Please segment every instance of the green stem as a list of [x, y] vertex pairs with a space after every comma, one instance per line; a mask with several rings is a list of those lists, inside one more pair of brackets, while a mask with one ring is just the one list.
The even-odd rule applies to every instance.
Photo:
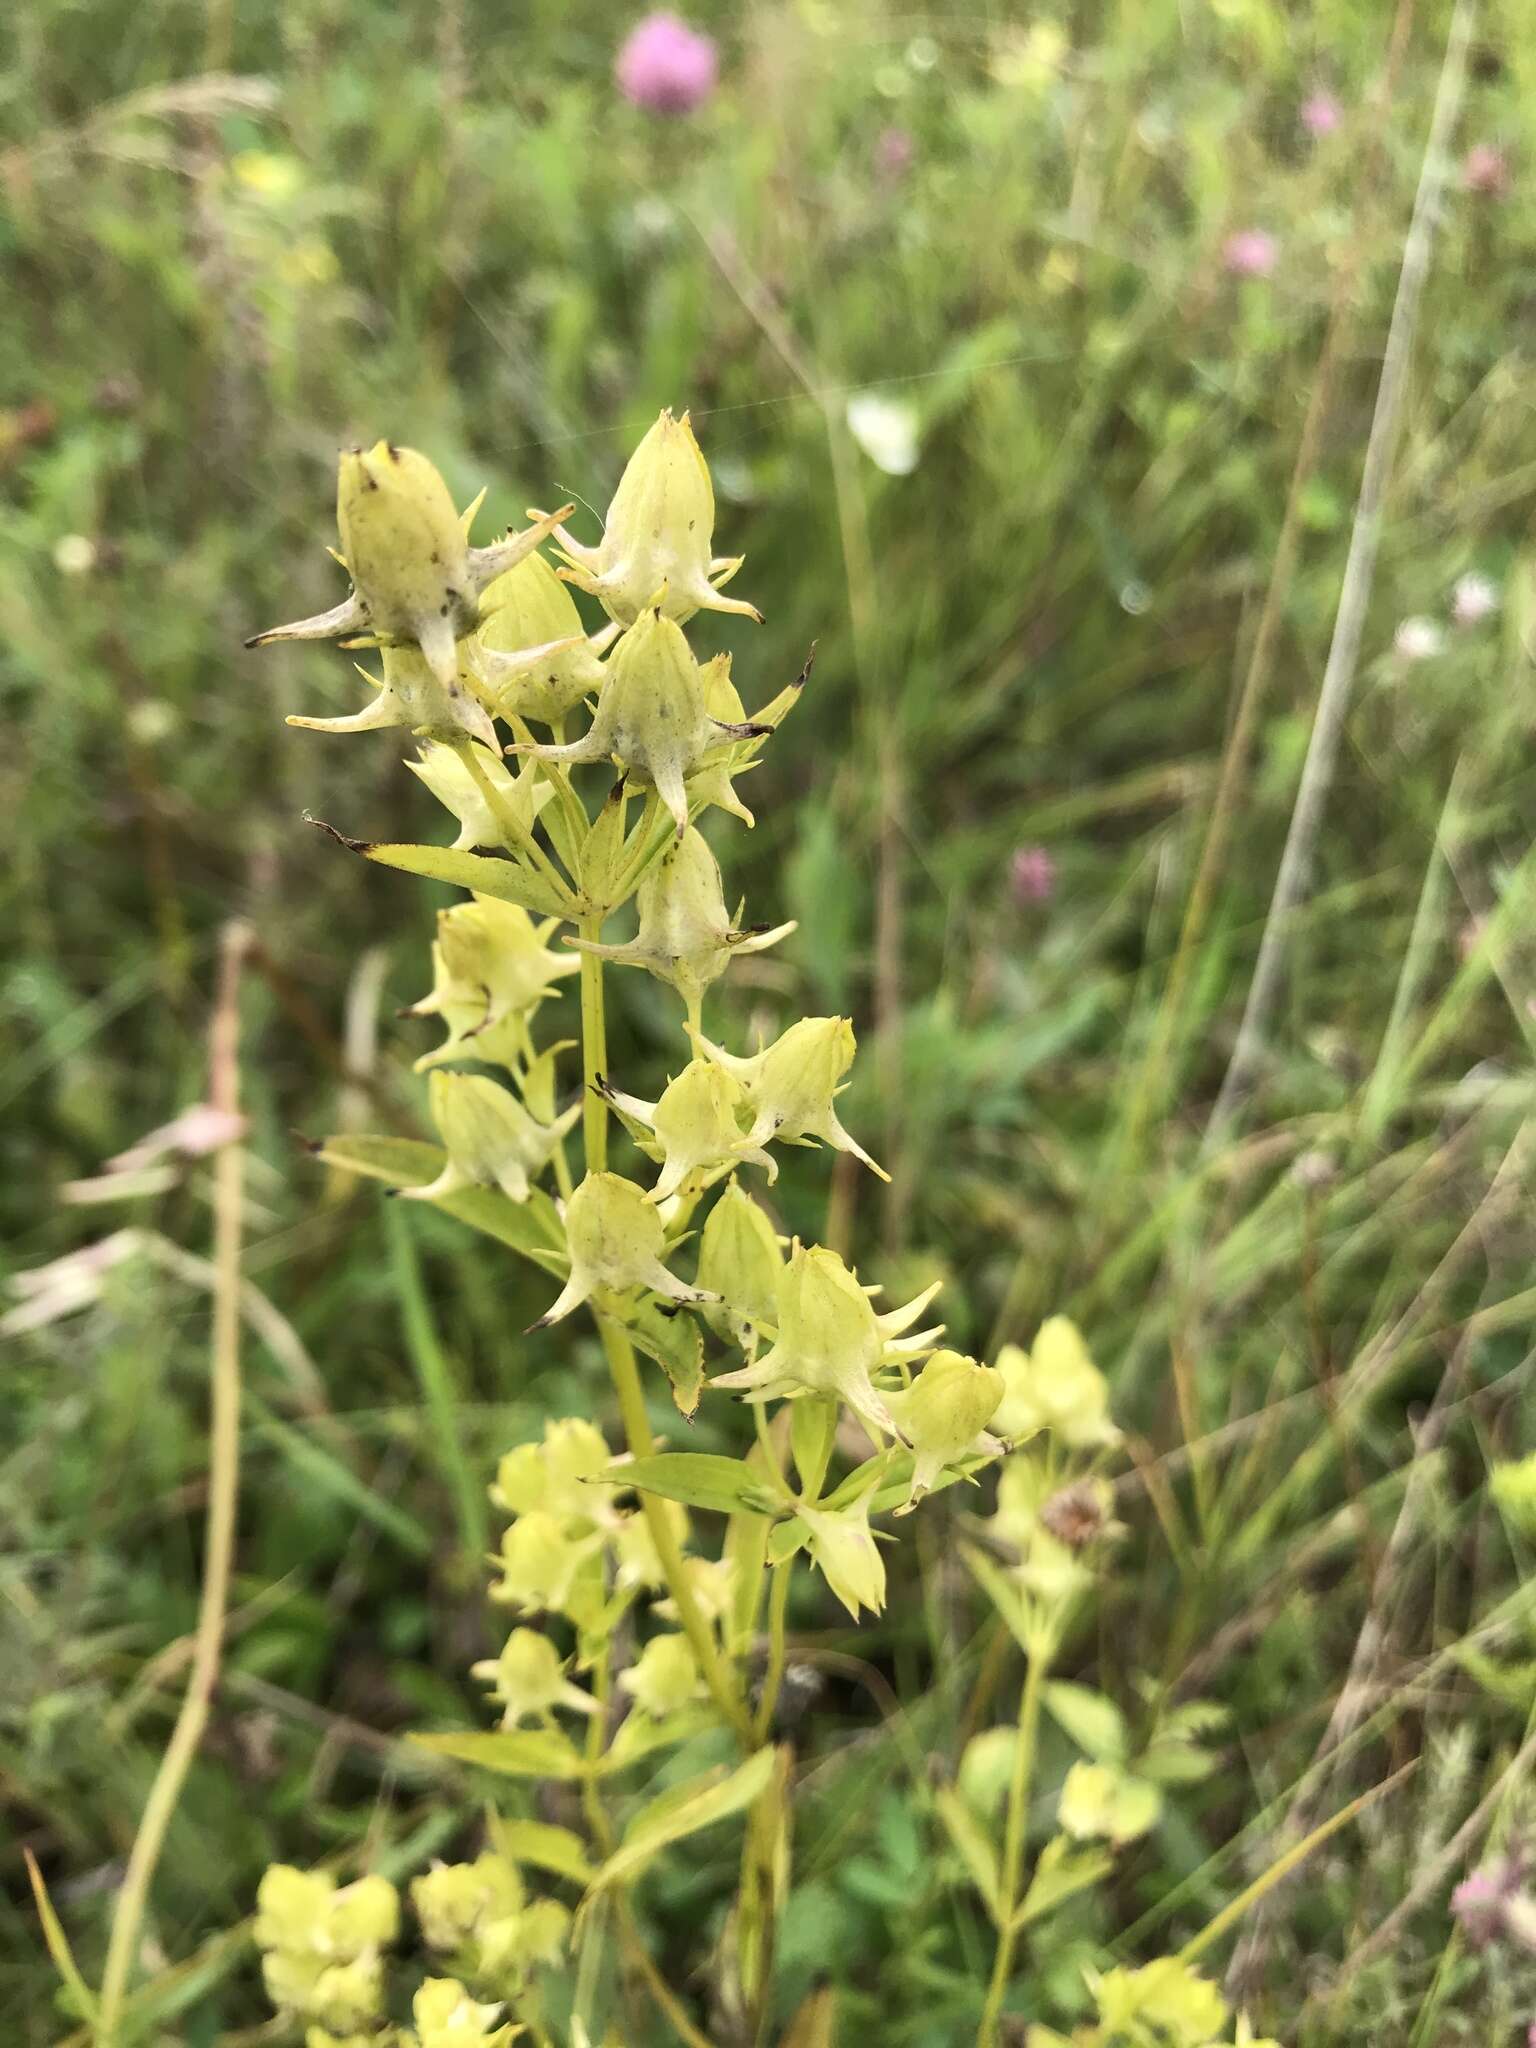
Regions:
[[[662, 1499], [643, 1491], [640, 1499], [670, 1593], [708, 1689], [745, 1749], [754, 1747], [751, 1717], [688, 1580], [681, 1549]], [[603, 962], [598, 955], [582, 952], [580, 985], [584, 1086], [583, 1124], [588, 1174], [607, 1170], [608, 1105], [593, 1084], [606, 1071], [606, 1037]], [[609, 1317], [598, 1312], [596, 1320], [618, 1400], [627, 1445], [634, 1458], [650, 1456], [654, 1448], [637, 1361], [626, 1330]], [[581, 921], [581, 936], [599, 940], [602, 918], [596, 914]]]
[[[202, 1585], [190, 1678], [178, 1717], [143, 1810], [112, 1919], [95, 2037], [99, 2048], [116, 2048], [145, 1907], [164, 1841], [205, 1727], [219, 1672], [232, 1565], [238, 1496], [241, 1390], [240, 1350], [243, 1213], [243, 1155], [238, 1138], [223, 1145], [215, 1161], [214, 1200], [215, 1236], [208, 1499]], [[232, 922], [224, 932], [219, 992], [210, 1044], [210, 1099], [232, 1116], [238, 1108], [238, 998], [240, 977], [252, 935], [245, 925]]]
[[768, 1622], [769, 1653], [754, 1733], [755, 1745], [759, 1747], [767, 1740], [777, 1706], [787, 1659], [786, 1615], [794, 1563], [792, 1556], [784, 1561], [771, 1573]]
[[1018, 1721], [1018, 1732], [1009, 1789], [999, 1904], [999, 1939], [984, 2011], [976, 2039], [976, 2048], [995, 2048], [1002, 2005], [1011, 1974], [1027, 1826], [1029, 1798], [1036, 1750], [1045, 1661], [1037, 1650], [1029, 1653]]
[[[603, 964], [601, 957], [584, 950], [580, 954], [580, 1004], [583, 1058], [583, 1132], [587, 1173], [605, 1172], [607, 1165], [608, 1104], [595, 1085], [607, 1068]], [[599, 942], [603, 919], [600, 914], [583, 918], [578, 929], [583, 939]]]

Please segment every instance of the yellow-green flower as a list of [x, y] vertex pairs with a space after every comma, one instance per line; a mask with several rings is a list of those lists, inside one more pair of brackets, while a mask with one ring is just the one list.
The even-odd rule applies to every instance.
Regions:
[[1049, 1430], [1067, 1448], [1090, 1448], [1118, 1441], [1118, 1433], [1109, 1417], [1109, 1390], [1074, 1323], [1060, 1314], [1044, 1321], [1029, 1352], [1015, 1345], [1004, 1346], [995, 1365], [1004, 1382], [1004, 1396], [992, 1419], [998, 1435], [1019, 1443], [1042, 1430]]
[[639, 1187], [614, 1173], [588, 1174], [566, 1204], [565, 1223], [571, 1267], [569, 1279], [549, 1311], [532, 1327], [541, 1328], [559, 1320], [596, 1294], [624, 1294], [641, 1287], [682, 1303], [702, 1299], [699, 1291], [674, 1278], [661, 1262], [666, 1239], [662, 1219]]
[[834, 1105], [855, 1055], [856, 1043], [851, 1021], [842, 1017], [805, 1018], [790, 1027], [771, 1045], [752, 1056], [733, 1055], [693, 1030], [697, 1048], [734, 1076], [743, 1085], [752, 1114], [751, 1136], [753, 1143], [822, 1141], [859, 1159], [885, 1181], [891, 1178], [842, 1126]]
[[557, 1706], [587, 1715], [599, 1712], [597, 1701], [566, 1679], [562, 1663], [550, 1639], [531, 1629], [515, 1628], [497, 1659], [479, 1661], [471, 1667], [472, 1675], [487, 1681], [493, 1698], [503, 1707], [501, 1725], [511, 1730], [528, 1721], [545, 1722]]

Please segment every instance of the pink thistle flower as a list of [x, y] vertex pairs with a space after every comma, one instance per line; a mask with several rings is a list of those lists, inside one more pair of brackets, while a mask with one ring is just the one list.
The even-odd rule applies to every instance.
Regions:
[[1501, 198], [1507, 195], [1510, 184], [1510, 168], [1507, 155], [1500, 146], [1480, 142], [1468, 150], [1462, 165], [1462, 183], [1465, 190], [1488, 197]]
[[1301, 125], [1315, 139], [1321, 139], [1335, 132], [1343, 119], [1343, 109], [1337, 98], [1327, 90], [1319, 90], [1308, 97], [1300, 109]]
[[676, 15], [663, 10], [643, 18], [625, 39], [616, 58], [615, 79], [621, 94], [633, 104], [654, 114], [671, 116], [689, 114], [710, 98], [718, 81], [717, 47], [711, 38], [692, 29]]
[[911, 168], [916, 154], [915, 141], [909, 131], [900, 127], [892, 126], [884, 129], [877, 138], [874, 151], [875, 170], [886, 183], [898, 183]]
[[1021, 907], [1041, 904], [1050, 900], [1056, 888], [1057, 872], [1055, 860], [1044, 846], [1030, 845], [1019, 848], [1014, 854], [1010, 868], [1010, 879], [1014, 899]]
[[1223, 246], [1223, 263], [1228, 272], [1236, 276], [1251, 277], [1266, 277], [1272, 273], [1278, 260], [1279, 245], [1275, 237], [1263, 229], [1251, 228], [1238, 231], [1229, 236]]
[[1475, 626], [1498, 611], [1500, 601], [1497, 586], [1487, 577], [1476, 572], [1468, 572], [1458, 579], [1453, 589], [1452, 616], [1456, 625], [1463, 628]]

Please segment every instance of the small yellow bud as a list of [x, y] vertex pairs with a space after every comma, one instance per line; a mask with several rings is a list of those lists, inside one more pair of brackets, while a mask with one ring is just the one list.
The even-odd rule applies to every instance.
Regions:
[[1093, 1987], [1098, 2004], [1100, 2026], [1108, 2039], [1154, 2040], [1171, 2048], [1208, 2048], [1224, 2030], [1228, 2010], [1217, 1988], [1176, 1957], [1163, 1957], [1138, 1969], [1116, 1968], [1099, 1977]]
[[599, 1539], [589, 1536], [573, 1536], [556, 1516], [539, 1509], [522, 1514], [504, 1533], [498, 1560], [501, 1576], [491, 1589], [491, 1598], [525, 1613], [545, 1611], [564, 1612], [570, 1605], [579, 1576], [594, 1555]]
[[537, 1122], [511, 1092], [487, 1077], [438, 1070], [430, 1074], [429, 1099], [432, 1115], [449, 1157], [438, 1179], [421, 1187], [400, 1190], [401, 1198], [434, 1201], [473, 1185], [497, 1187], [516, 1203], [527, 1201], [533, 1178], [548, 1165], [560, 1140], [582, 1114], [579, 1101], [548, 1126]]
[[553, 1899], [537, 1899], [513, 1917], [487, 1921], [478, 1934], [481, 1964], [486, 1975], [499, 1981], [508, 1976], [521, 1978], [534, 1969], [557, 1966], [563, 1957], [572, 1921], [570, 1910]]
[[342, 2034], [361, 2028], [382, 2018], [384, 1999], [384, 1963], [377, 1951], [369, 1951], [351, 1960], [330, 1965], [322, 1970], [315, 1983], [306, 2012], [328, 2030]]
[[738, 1165], [749, 1162], [766, 1168], [770, 1182], [777, 1178], [777, 1162], [743, 1132], [741, 1114], [747, 1103], [742, 1086], [719, 1065], [695, 1058], [668, 1086], [657, 1103], [651, 1104], [609, 1089], [607, 1095], [629, 1122], [653, 1133], [653, 1140], [643, 1140], [644, 1148], [663, 1162], [663, 1174], [648, 1198], [655, 1204], [667, 1200], [691, 1180], [695, 1194]]
[[900, 1426], [871, 1378], [888, 1361], [922, 1354], [936, 1329], [897, 1342], [897, 1336], [921, 1311], [936, 1289], [884, 1317], [878, 1317], [858, 1279], [834, 1250], [796, 1243], [778, 1284], [777, 1339], [771, 1349], [745, 1368], [714, 1377], [713, 1386], [740, 1390], [753, 1402], [801, 1392], [835, 1395], [847, 1404], [875, 1435], [903, 1436]]
[[699, 1287], [721, 1297], [719, 1305], [701, 1311], [714, 1330], [753, 1358], [761, 1328], [777, 1323], [779, 1286], [784, 1267], [780, 1242], [766, 1211], [733, 1179], [712, 1207], [701, 1235], [697, 1278]]
[[860, 1159], [884, 1180], [891, 1178], [840, 1124], [834, 1104], [857, 1049], [851, 1022], [841, 1017], [803, 1019], [791, 1027], [772, 1045], [752, 1057], [732, 1055], [693, 1031], [696, 1047], [735, 1076], [745, 1087], [753, 1115], [751, 1134], [754, 1143], [823, 1141]]
[[1144, 1834], [1157, 1823], [1162, 1807], [1161, 1794], [1155, 1785], [1108, 1765], [1078, 1761], [1069, 1769], [1060, 1794], [1058, 1821], [1061, 1828], [1076, 1839], [1102, 1838], [1118, 1845]]
[[677, 989], [691, 1013], [695, 1013], [706, 989], [723, 973], [736, 955], [759, 952], [796, 930], [792, 921], [769, 930], [734, 930], [726, 909], [719, 864], [703, 835], [691, 827], [642, 881], [637, 895], [639, 929], [635, 939], [623, 945], [576, 941], [585, 950], [620, 964], [638, 966]]
[[867, 1496], [837, 1512], [799, 1508], [799, 1516], [809, 1530], [809, 1550], [814, 1563], [820, 1568], [834, 1594], [857, 1621], [862, 1607], [878, 1613], [885, 1605], [886, 1579], [883, 1561], [868, 1525], [868, 1501]]
[[478, 1662], [471, 1667], [473, 1676], [489, 1681], [491, 1696], [503, 1706], [502, 1727], [514, 1729], [526, 1721], [546, 1721], [557, 1705], [588, 1715], [598, 1712], [598, 1702], [565, 1679], [563, 1665], [551, 1641], [533, 1629], [515, 1628], [497, 1659]]
[[686, 781], [721, 739], [720, 729], [707, 714], [704, 677], [679, 627], [655, 608], [646, 611], [620, 641], [607, 666], [607, 675], [589, 731], [581, 740], [565, 745], [526, 745], [513, 751], [532, 752], [544, 760], [575, 764], [611, 759], [636, 783], [652, 785], [675, 821], [679, 839], [689, 826], [689, 800]]
[[533, 553], [490, 585], [483, 594], [473, 663], [487, 701], [498, 717], [531, 719], [551, 725], [560, 722], [586, 697], [598, 695], [606, 676], [598, 652], [615, 635], [613, 627], [589, 641], [569, 591], [542, 554]]
[[533, 1327], [544, 1327], [564, 1317], [595, 1294], [624, 1294], [643, 1287], [679, 1302], [693, 1302], [705, 1297], [672, 1276], [661, 1262], [666, 1233], [660, 1215], [638, 1186], [612, 1173], [589, 1174], [566, 1203], [565, 1222], [571, 1267], [569, 1279], [549, 1311]]
[[536, 926], [522, 907], [479, 896], [439, 913], [433, 953], [434, 980], [431, 992], [408, 1010], [411, 1016], [441, 1016], [449, 1032], [443, 1044], [416, 1062], [418, 1071], [459, 1057], [511, 1063], [528, 1049], [525, 1018], [552, 994], [559, 979], [579, 972], [579, 963], [568, 954], [550, 951], [544, 943], [554, 929], [553, 920]]
[[650, 1639], [637, 1662], [620, 1676], [619, 1685], [632, 1696], [639, 1710], [657, 1719], [707, 1695], [694, 1654], [684, 1634], [667, 1634]]
[[[421, 747], [420, 758], [405, 764], [458, 820], [461, 828], [454, 849], [505, 848], [510, 843], [498, 813], [482, 791], [456, 747], [429, 740]], [[478, 764], [484, 777], [496, 793], [503, 808], [525, 835], [531, 832], [535, 818], [554, 794], [554, 786], [539, 775], [535, 764], [529, 761], [515, 777], [508, 771], [498, 754], [481, 753]]]
[[453, 1864], [435, 1863], [430, 1871], [412, 1882], [411, 1897], [427, 1946], [451, 1953], [476, 1938], [487, 1923], [504, 1919], [521, 1911], [525, 1902], [524, 1889], [516, 1869], [502, 1857], [488, 1851], [471, 1863]]
[[1119, 1434], [1109, 1419], [1108, 1389], [1075, 1325], [1067, 1317], [1055, 1316], [1043, 1322], [1032, 1349], [1027, 1353], [1017, 1346], [1005, 1346], [996, 1362], [1006, 1390], [992, 1420], [998, 1433], [1011, 1442], [1021, 1442], [1041, 1430], [1049, 1430], [1068, 1448], [1088, 1448], [1116, 1442]]
[[561, 1521], [585, 1525], [598, 1517], [607, 1490], [586, 1484], [607, 1469], [612, 1457], [601, 1431], [580, 1417], [545, 1422], [543, 1441], [521, 1445], [501, 1458], [491, 1496], [494, 1503], [515, 1516], [541, 1509]]
[[952, 1350], [939, 1350], [931, 1356], [909, 1390], [887, 1394], [886, 1405], [914, 1450], [913, 1482], [907, 1503], [896, 1512], [907, 1513], [935, 1484], [944, 1469], [966, 1458], [1000, 1456], [1005, 1445], [985, 1429], [1003, 1396], [1003, 1382], [1000, 1373]]
[[558, 547], [567, 564], [561, 574], [600, 601], [613, 620], [631, 626], [645, 608], [658, 601], [667, 619], [682, 622], [701, 609], [738, 613], [760, 621], [761, 614], [747, 602], [722, 598], [718, 591], [741, 567], [741, 559], [711, 558], [715, 506], [710, 475], [686, 413], [679, 421], [666, 409], [632, 455], [607, 512], [602, 540], [595, 548], [562, 535]]
[[442, 688], [451, 694], [461, 689], [457, 641], [476, 627], [481, 592], [496, 578], [529, 555], [574, 509], [568, 505], [522, 532], [488, 548], [472, 548], [441, 475], [424, 454], [380, 440], [372, 449], [343, 451], [338, 464], [337, 514], [342, 559], [354, 584], [352, 595], [332, 611], [255, 635], [246, 645], [370, 635], [389, 645], [415, 646]]
[[513, 2026], [495, 2024], [504, 2007], [499, 2003], [477, 2003], [456, 1979], [426, 1979], [415, 1994], [412, 2011], [419, 2048], [502, 2048], [514, 2038]]
[[264, 1949], [286, 1949], [298, 1951], [314, 1947], [321, 1938], [329, 1919], [336, 1880], [326, 1872], [306, 1872], [288, 1865], [272, 1865], [264, 1872], [257, 1889], [254, 1937], [258, 1946]]

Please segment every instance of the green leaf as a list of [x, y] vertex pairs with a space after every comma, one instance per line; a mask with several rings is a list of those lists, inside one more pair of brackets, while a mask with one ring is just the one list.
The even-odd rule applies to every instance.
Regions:
[[349, 847], [373, 862], [513, 903], [540, 915], [573, 918], [582, 906], [572, 890], [560, 888], [540, 874], [512, 860], [438, 846], [344, 841]]
[[[515, 1203], [497, 1188], [477, 1187], [458, 1190], [432, 1204], [451, 1216], [504, 1244], [560, 1278], [568, 1271], [563, 1228], [551, 1198], [541, 1189], [532, 1189], [526, 1202]], [[447, 1156], [442, 1148], [426, 1142], [382, 1135], [337, 1135], [322, 1141], [315, 1155], [326, 1164], [398, 1187], [424, 1186], [441, 1174]]]
[[995, 1845], [983, 1824], [961, 1795], [952, 1788], [940, 1787], [935, 1795], [938, 1814], [994, 1922], [1001, 1916], [999, 1861]]
[[517, 1865], [530, 1865], [568, 1878], [584, 1886], [590, 1883], [595, 1873], [581, 1839], [568, 1829], [535, 1820], [508, 1818], [493, 1814], [488, 1817], [488, 1830], [495, 1848], [505, 1858]]
[[742, 1461], [715, 1454], [692, 1453], [659, 1453], [643, 1458], [614, 1462], [599, 1478], [608, 1482], [650, 1492], [689, 1506], [727, 1513], [743, 1510], [759, 1514], [773, 1514], [777, 1502]]
[[587, 1767], [581, 1753], [562, 1734], [546, 1730], [511, 1730], [409, 1735], [410, 1742], [437, 1755], [472, 1764], [503, 1775], [539, 1778], [570, 1779], [582, 1777]]
[[685, 1312], [665, 1310], [660, 1303], [649, 1299], [624, 1323], [637, 1349], [661, 1365], [670, 1379], [675, 1406], [685, 1419], [691, 1419], [697, 1410], [703, 1381], [704, 1353], [702, 1335], [694, 1318]]
[[1113, 1764], [1123, 1763], [1128, 1755], [1129, 1744], [1125, 1720], [1119, 1708], [1104, 1695], [1090, 1688], [1066, 1681], [1051, 1681], [1044, 1688], [1043, 1699], [1056, 1721], [1084, 1753], [1096, 1761]]
[[789, 1403], [791, 1422], [791, 1449], [802, 1495], [812, 1502], [818, 1497], [827, 1469], [838, 1423], [838, 1405], [832, 1397], [812, 1395]]
[[77, 2017], [93, 2021], [96, 2011], [96, 2001], [76, 1963], [66, 1935], [52, 1903], [40, 1868], [30, 1848], [23, 1849], [29, 1879], [48, 1951], [68, 1993]]
[[719, 1710], [711, 1703], [699, 1702], [654, 1720], [643, 1714], [633, 1712], [623, 1721], [603, 1761], [604, 1772], [622, 1770], [657, 1750], [683, 1742], [718, 1729], [722, 1724]]
[[1064, 1835], [1058, 1835], [1047, 1843], [1039, 1858], [1031, 1881], [1013, 1922], [1017, 1930], [1046, 1914], [1075, 1893], [1099, 1881], [1113, 1866], [1113, 1857], [1102, 1848], [1077, 1845]]
[[968, 1566], [1000, 1617], [1027, 1655], [1033, 1655], [1039, 1646], [1030, 1607], [1022, 1594], [999, 1567], [978, 1550], [965, 1546], [963, 1553]]
[[722, 1766], [644, 1806], [627, 1826], [621, 1846], [604, 1862], [592, 1884], [593, 1892], [632, 1880], [661, 1850], [747, 1809], [767, 1787], [775, 1770], [776, 1750], [767, 1746], [728, 1774]]

